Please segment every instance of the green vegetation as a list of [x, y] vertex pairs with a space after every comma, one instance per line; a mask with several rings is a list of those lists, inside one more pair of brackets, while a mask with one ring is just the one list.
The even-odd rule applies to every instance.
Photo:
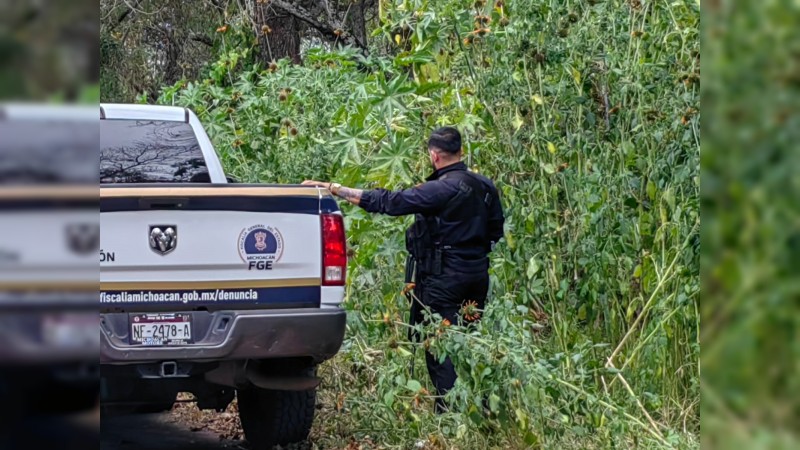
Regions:
[[159, 98], [138, 100], [190, 106], [204, 122], [230, 173], [245, 182], [298, 183], [306, 178], [329, 179], [356, 186], [411, 187], [430, 171], [423, 142], [434, 126], [457, 125], [465, 136], [468, 166], [496, 180], [507, 214], [507, 234], [492, 256], [492, 299], [481, 324], [473, 329], [441, 328], [423, 346], [452, 355], [461, 379], [452, 394], [453, 414], [434, 417], [422, 352], [404, 340], [407, 303], [401, 293], [405, 219], [371, 216], [344, 204], [352, 254], [347, 292], [348, 334], [341, 354], [323, 367], [322, 409], [313, 438], [323, 448], [344, 448], [349, 443], [370, 448], [558, 448], [697, 447], [699, 439], [699, 2], [641, 2], [637, 0], [487, 1], [380, 1], [368, 55], [351, 47], [313, 47], [304, 53], [302, 66], [285, 59], [269, 65], [260, 58], [247, 21], [230, 19], [215, 45], [218, 56], [198, 79], [182, 80], [164, 89]]
[[703, 57], [707, 68], [702, 103], [713, 119], [706, 122], [702, 164], [703, 255], [702, 358], [703, 371], [702, 384], [703, 448], [793, 449], [800, 447], [800, 364], [800, 286], [796, 272], [800, 262], [800, 178], [797, 173], [800, 155], [796, 150], [800, 132], [800, 70], [783, 62], [800, 54], [795, 31], [800, 18], [800, 4], [722, 2], [703, 17]]
[[97, 41], [99, 36], [97, 25], [97, 7], [95, 2], [84, 0], [71, 2], [0, 2], [0, 101], [27, 101], [51, 103], [97, 103], [99, 98]]

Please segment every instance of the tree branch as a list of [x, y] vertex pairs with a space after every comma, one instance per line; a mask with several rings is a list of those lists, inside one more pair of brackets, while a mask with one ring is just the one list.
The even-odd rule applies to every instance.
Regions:
[[198, 42], [202, 43], [210, 47], [213, 47], [213, 41], [209, 36], [198, 33], [192, 32], [190, 32], [189, 37], [189, 39]]
[[127, 6], [125, 9], [112, 24], [108, 27], [107, 33], [113, 30], [128, 18], [128, 17], [140, 4], [142, 0], [137, 0], [133, 6]]
[[[342, 34], [343, 30], [341, 26], [325, 24], [317, 20], [307, 11], [299, 5], [294, 5], [282, 0], [271, 0], [270, 4], [283, 10], [294, 17], [306, 23], [318, 31], [325, 37], [333, 41], [340, 40], [345, 44], [354, 46], [366, 51], [366, 47], [353, 37], [351, 33]], [[337, 35], [337, 29], [339, 32]]]

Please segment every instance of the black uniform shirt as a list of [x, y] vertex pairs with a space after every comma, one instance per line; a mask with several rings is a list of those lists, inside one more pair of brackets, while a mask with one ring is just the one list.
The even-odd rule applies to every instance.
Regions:
[[[381, 188], [364, 191], [359, 205], [368, 212], [385, 214], [395, 216], [414, 214], [421, 214], [425, 216], [436, 216], [459, 191], [459, 181], [456, 177], [440, 179], [447, 173], [457, 171], [466, 171], [467, 167], [462, 161], [436, 170], [423, 184], [416, 187], [399, 191], [389, 191]], [[504, 215], [497, 190], [492, 181], [485, 177], [473, 173], [481, 182], [485, 192], [490, 198], [486, 225], [477, 227], [472, 223], [463, 221], [455, 222], [441, 222], [440, 234], [447, 237], [448, 244], [458, 248], [462, 244], [481, 242], [496, 243], [503, 235]]]

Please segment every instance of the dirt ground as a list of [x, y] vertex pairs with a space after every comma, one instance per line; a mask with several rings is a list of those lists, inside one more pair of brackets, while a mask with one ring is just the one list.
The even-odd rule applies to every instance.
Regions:
[[191, 403], [177, 403], [172, 411], [158, 414], [150, 414], [115, 416], [103, 416], [101, 421], [100, 450], [158, 450], [162, 449], [179, 450], [197, 450], [248, 449], [243, 440], [234, 404], [226, 412], [200, 411]]

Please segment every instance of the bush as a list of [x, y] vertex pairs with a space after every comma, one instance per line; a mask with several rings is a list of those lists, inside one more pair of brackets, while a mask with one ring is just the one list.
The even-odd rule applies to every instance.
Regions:
[[192, 107], [204, 122], [229, 172], [245, 182], [296, 183], [308, 178], [331, 179], [350, 186], [400, 188], [418, 183], [430, 168], [423, 148], [426, 136], [436, 125], [455, 125], [463, 132], [468, 166], [496, 180], [507, 216], [506, 235], [491, 257], [492, 299], [479, 326], [468, 329], [451, 326], [427, 346], [454, 359], [460, 380], [450, 395], [454, 413], [433, 417], [422, 353], [404, 340], [406, 301], [400, 294], [404, 250], [402, 233], [409, 220], [372, 216], [344, 204], [350, 245], [353, 249], [346, 303], [350, 313], [347, 339], [341, 353], [325, 367], [327, 384], [321, 401], [328, 406], [317, 423], [317, 440], [326, 447], [340, 445], [350, 436], [387, 446], [441, 448], [567, 448], [647, 446], [695, 446], [699, 430], [698, 319], [699, 12], [695, 3], [618, 1], [468, 3], [452, 0], [433, 4], [419, 0], [385, 5], [370, 57], [349, 49], [310, 49], [301, 67], [284, 61], [262, 68], [247, 48], [226, 47], [206, 79], [181, 82], [165, 89], [157, 102]]

